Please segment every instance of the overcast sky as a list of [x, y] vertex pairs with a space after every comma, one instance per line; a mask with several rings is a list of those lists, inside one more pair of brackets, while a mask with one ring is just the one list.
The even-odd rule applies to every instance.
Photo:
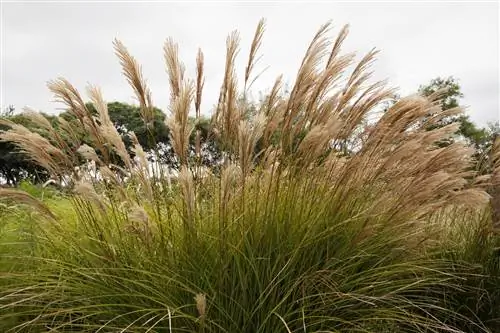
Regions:
[[464, 102], [472, 119], [481, 124], [499, 119], [499, 6], [497, 1], [488, 3], [318, 3], [151, 3], [25, 3], [3, 3], [1, 22], [2, 26], [1, 90], [2, 94], [2, 107], [12, 104], [19, 110], [26, 105], [52, 114], [61, 106], [53, 102], [45, 84], [48, 80], [63, 76], [83, 92], [87, 83], [99, 85], [102, 89], [106, 100], [133, 102], [132, 91], [127, 85], [113, 51], [112, 42], [115, 37], [119, 38], [143, 66], [144, 73], [152, 90], [154, 103], [166, 111], [169, 97], [168, 82], [164, 68], [162, 48], [165, 39], [171, 35], [179, 44], [181, 56], [188, 69], [188, 74], [194, 72], [194, 62], [197, 48], [201, 47], [205, 54], [206, 81], [204, 95], [204, 109], [207, 113], [216, 101], [223, 73], [226, 35], [234, 29], [239, 29], [242, 39], [238, 76], [242, 77], [250, 43], [258, 20], [262, 17], [267, 18], [267, 30], [263, 41], [261, 68], [271, 66], [254, 86], [255, 91], [271, 88], [276, 75], [283, 73], [287, 82], [292, 83], [298, 66], [310, 40], [321, 24], [333, 20], [333, 37], [343, 24], [350, 24], [350, 34], [344, 46], [344, 52], [358, 51], [361, 56], [374, 46], [381, 50], [375, 67], [375, 79], [388, 79], [392, 86], [399, 87], [402, 94], [410, 93], [434, 77], [452, 75], [460, 79], [465, 97]]

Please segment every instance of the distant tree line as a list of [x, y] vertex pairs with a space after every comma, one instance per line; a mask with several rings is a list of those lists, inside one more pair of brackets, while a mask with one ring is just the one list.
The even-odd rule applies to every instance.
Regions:
[[[132, 144], [129, 133], [133, 131], [145, 151], [149, 153], [149, 158], [176, 169], [180, 166], [176, 158], [170, 142], [170, 134], [165, 122], [166, 115], [162, 110], [154, 108], [154, 121], [147, 128], [141, 116], [139, 107], [121, 102], [112, 102], [107, 104], [109, 117], [121, 135], [128, 149]], [[490, 124], [485, 128], [479, 127], [471, 121], [468, 115], [462, 114], [456, 114], [452, 112], [445, 120], [433, 125], [433, 128], [446, 126], [456, 122], [459, 126], [455, 137], [445, 142], [439, 142], [442, 146], [451, 144], [456, 140], [464, 140], [475, 149], [476, 169], [483, 175], [490, 171], [489, 153], [493, 142], [500, 129], [498, 122]], [[46, 182], [49, 177], [47, 171], [31, 161], [23, 152], [18, 150], [11, 142], [0, 141], [0, 176], [4, 183], [14, 186], [23, 180], [29, 180], [33, 182]], [[196, 158], [195, 145], [200, 144], [201, 162], [204, 166], [214, 167], [220, 162], [222, 153], [216, 137], [212, 132], [210, 118], [202, 117], [198, 119], [190, 118], [194, 129], [190, 138], [189, 149], [189, 158]], [[460, 100], [463, 96], [459, 82], [454, 77], [444, 78], [439, 77], [420, 87], [418, 91], [422, 96], [429, 96], [441, 92], [440, 104], [443, 113], [452, 110], [460, 105]], [[16, 114], [13, 106], [10, 106], [0, 114], [0, 131], [5, 130], [9, 127], [4, 120], [19, 124], [36, 131], [50, 140], [49, 136], [23, 113]], [[70, 112], [63, 112], [57, 116], [41, 113], [56, 129], [61, 119], [73, 126], [81, 144], [87, 143], [88, 139], [79, 122]], [[260, 105], [250, 103], [246, 112], [248, 117], [255, 116]], [[349, 148], [357, 144], [353, 141], [346, 141], [345, 147], [335, 148], [349, 154]], [[93, 105], [89, 103], [87, 107], [97, 114]], [[196, 133], [199, 133], [199, 141], [196, 143]], [[395, 98], [391, 103], [396, 103], [399, 98]], [[76, 151], [80, 147], [70, 147]]]
[[[107, 104], [109, 117], [120, 134], [127, 148], [131, 147], [132, 143], [129, 133], [134, 132], [138, 141], [146, 152], [151, 160], [157, 160], [161, 163], [168, 165], [175, 170], [179, 166], [171, 146], [169, 130], [165, 123], [166, 113], [155, 107], [155, 118], [151, 125], [148, 129], [140, 116], [139, 107], [121, 102], [112, 102]], [[10, 142], [6, 141], [0, 141], [0, 178], [9, 185], [14, 186], [25, 179], [35, 183], [46, 182], [49, 178], [48, 172], [28, 158], [29, 157]], [[197, 120], [193, 118], [190, 119], [194, 128], [190, 140], [190, 156], [194, 158], [196, 132], [200, 133], [201, 161], [203, 165], [210, 166], [216, 162], [218, 157], [217, 141], [210, 134], [210, 120], [204, 116]], [[10, 106], [0, 114], [0, 131], [6, 130], [10, 127], [7, 121], [24, 126], [29, 129], [35, 131], [50, 140], [50, 136], [34, 122], [30, 118], [25, 112], [16, 114], [13, 106]], [[74, 115], [68, 112], [64, 112], [58, 115], [40, 114], [51, 123], [54, 128], [58, 128], [61, 118], [74, 129], [75, 135], [79, 136], [79, 143], [84, 144], [88, 143], [88, 138], [81, 125]], [[88, 102], [87, 107], [94, 112], [97, 112], [92, 104]], [[72, 150], [76, 151], [79, 147], [69, 145]], [[86, 161], [82, 160], [82, 164]]]

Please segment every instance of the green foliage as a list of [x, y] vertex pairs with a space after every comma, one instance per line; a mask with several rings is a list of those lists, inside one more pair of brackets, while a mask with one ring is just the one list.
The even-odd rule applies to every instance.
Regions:
[[453, 77], [444, 78], [439, 77], [432, 79], [427, 85], [419, 86], [419, 92], [425, 96], [429, 96], [439, 91], [443, 91], [444, 89], [444, 94], [440, 100], [440, 105], [442, 110], [448, 110], [460, 106], [460, 99], [464, 96], [461, 90], [458, 80]]
[[[131, 143], [129, 138], [126, 134], [129, 132], [134, 132], [139, 142], [144, 149], [149, 151], [155, 148], [158, 143], [169, 144], [169, 132], [164, 122], [165, 120], [165, 115], [163, 111], [157, 108], [154, 108], [154, 120], [152, 126], [147, 127], [140, 115], [140, 107], [115, 101], [107, 104], [110, 119], [118, 130], [120, 134], [122, 134], [126, 144], [130, 146]], [[86, 105], [92, 112], [96, 113], [94, 106], [90, 102]], [[72, 116], [68, 113], [68, 117]]]
[[[491, 228], [491, 215], [489, 210], [479, 211], [455, 211], [439, 216], [440, 220], [446, 219], [449, 224], [443, 231], [442, 240], [435, 255], [449, 261], [452, 265], [452, 269], [462, 275], [461, 288], [454, 290], [448, 290], [444, 292], [446, 302], [452, 302], [457, 315], [453, 319], [467, 332], [482, 332], [486, 331], [497, 332], [500, 328], [500, 237], [487, 231]], [[464, 318], [477, 318], [485, 327], [465, 321]]]
[[[31, 260], [13, 253], [11, 257], [24, 260], [27, 264], [15, 269], [22, 280], [8, 281], [8, 275], [2, 276], [1, 305], [7, 309], [0, 312], [4, 330], [41, 332], [49, 329], [65, 332], [117, 331], [138, 332], [152, 331], [159, 332], [283, 332], [322, 331], [345, 332], [421, 332], [425, 330], [439, 332], [468, 327], [472, 329], [479, 324], [469, 311], [457, 312], [467, 297], [468, 306], [475, 306], [494, 293], [484, 295], [475, 301], [471, 296], [486, 292], [468, 277], [475, 271], [474, 266], [487, 261], [488, 257], [464, 257], [469, 250], [480, 249], [470, 240], [445, 253], [463, 253], [461, 258], [428, 259], [423, 252], [407, 245], [415, 235], [407, 225], [395, 225], [393, 221], [378, 221], [384, 226], [372, 237], [363, 236], [365, 220], [361, 215], [354, 219], [357, 202], [343, 203], [329, 197], [325, 187], [317, 186], [316, 181], [282, 178], [282, 187], [271, 202], [254, 186], [246, 194], [245, 213], [239, 216], [238, 223], [232, 224], [222, 236], [217, 225], [222, 222], [212, 197], [203, 202], [205, 214], [198, 217], [196, 237], [187, 240], [183, 236], [181, 215], [175, 214], [176, 198], [174, 194], [161, 215], [170, 216], [170, 221], [160, 225], [158, 220], [149, 221], [151, 230], [157, 230], [149, 236], [127, 227], [131, 223], [141, 222], [121, 214], [119, 206], [101, 215], [87, 200], [74, 198], [79, 222], [75, 225], [66, 220], [62, 230], [43, 223], [43, 229], [35, 227], [36, 251]], [[205, 314], [200, 315], [195, 298], [196, 294], [206, 300]], [[307, 192], [309, 197], [298, 197], [292, 194]], [[26, 289], [22, 294], [10, 292], [21, 288]], [[62, 214], [72, 215], [70, 205]], [[449, 214], [452, 219], [462, 215]]]
[[[43, 168], [32, 162], [30, 158], [16, 147], [15, 145], [9, 142], [0, 141], [0, 178], [4, 178], [7, 184], [11, 185], [15, 185], [24, 180], [30, 180], [36, 182], [45, 182], [49, 177], [48, 173]], [[13, 107], [10, 111], [0, 115], [0, 120], [5, 119], [20, 124], [29, 128], [34, 129], [29, 120], [21, 115], [15, 114]], [[5, 125], [0, 124], [0, 131], [8, 129]]]
[[[152, 153], [151, 159], [156, 160], [175, 169], [179, 169], [179, 163], [171, 146], [169, 130], [165, 124], [165, 113], [161, 110], [154, 107], [154, 116], [153, 126], [147, 127], [140, 116], [139, 107], [119, 102], [112, 102], [107, 105], [110, 118], [121, 135], [126, 147], [130, 150], [132, 144], [129, 133], [134, 132], [140, 144], [145, 151]], [[7, 184], [15, 185], [25, 180], [37, 183], [43, 183], [49, 179], [49, 174], [11, 143], [0, 141], [0, 177], [4, 178]], [[194, 129], [190, 137], [189, 147], [191, 159], [195, 159], [195, 144], [197, 130], [200, 134], [201, 152], [201, 164], [213, 167], [219, 162], [221, 154], [216, 138], [210, 132], [211, 125], [208, 118], [201, 117], [198, 121], [190, 117], [190, 122]], [[14, 114], [13, 109], [0, 116], [5, 119], [24, 126], [38, 133], [52, 141], [51, 136], [44, 130], [32, 122], [22, 114]], [[63, 112], [59, 116], [70, 123], [79, 137], [80, 143], [91, 144], [88, 135], [78, 129], [82, 127], [79, 121], [75, 116], [68, 112]], [[59, 125], [56, 116], [41, 114], [50, 121], [57, 131]], [[86, 107], [96, 115], [96, 108], [89, 102]], [[66, 139], [67, 143], [75, 152], [79, 146], [73, 147], [71, 141]], [[0, 125], [0, 131], [7, 130], [7, 126]], [[64, 133], [60, 133], [64, 138]]]
[[[439, 128], [454, 123], [459, 123], [459, 128], [456, 134], [457, 138], [467, 141], [469, 145], [473, 146], [476, 150], [475, 157], [477, 163], [475, 168], [481, 173], [484, 174], [491, 172], [491, 167], [489, 164], [490, 149], [495, 138], [500, 132], [499, 123], [495, 123], [489, 124], [487, 128], [480, 128], [474, 123], [470, 119], [469, 115], [461, 114], [447, 117], [428, 129]], [[461, 90], [460, 82], [454, 77], [443, 78], [439, 77], [432, 80], [426, 85], [420, 86], [419, 93], [424, 96], [430, 96], [440, 91], [442, 95], [439, 103], [442, 111], [445, 111], [460, 107], [460, 102], [464, 95]], [[451, 138], [438, 143], [441, 147], [446, 146], [454, 142], [456, 139]]]

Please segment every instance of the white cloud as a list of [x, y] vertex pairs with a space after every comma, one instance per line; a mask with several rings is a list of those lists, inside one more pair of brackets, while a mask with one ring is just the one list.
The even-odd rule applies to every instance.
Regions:
[[89, 82], [100, 85], [107, 99], [132, 102], [132, 92], [121, 75], [119, 65], [112, 48], [112, 40], [116, 37], [122, 40], [141, 63], [154, 95], [154, 102], [165, 111], [169, 94], [162, 53], [163, 42], [170, 35], [179, 43], [182, 58], [192, 73], [197, 48], [201, 47], [205, 54], [207, 74], [204, 107], [207, 111], [216, 100], [223, 72], [226, 35], [233, 29], [240, 30], [242, 42], [238, 75], [242, 77], [248, 49], [257, 23], [261, 16], [267, 18], [267, 29], [262, 50], [264, 55], [260, 68], [270, 66], [253, 88], [257, 90], [269, 88], [277, 75], [283, 73], [288, 82], [292, 81], [307, 45], [319, 26], [332, 18], [336, 33], [343, 24], [349, 23], [352, 29], [343, 51], [359, 51], [361, 55], [374, 46], [381, 50], [375, 69], [377, 79], [388, 78], [391, 84], [400, 86], [402, 93], [409, 93], [436, 76], [454, 75], [461, 80], [470, 114], [474, 120], [482, 124], [499, 119], [499, 58], [498, 3], [242, 3], [190, 3], [186, 4], [164, 3], [40, 3], [36, 4], [5, 3], [3, 13], [3, 96], [5, 105], [12, 104], [19, 108], [26, 105], [52, 113], [57, 105], [51, 102], [52, 98], [44, 82], [63, 75], [81, 89]]

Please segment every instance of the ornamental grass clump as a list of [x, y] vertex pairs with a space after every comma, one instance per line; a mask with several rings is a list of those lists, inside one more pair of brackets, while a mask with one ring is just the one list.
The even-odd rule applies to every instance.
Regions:
[[[170, 90], [170, 103], [166, 123], [179, 167], [172, 176], [154, 157], [159, 151], [144, 152], [133, 132], [129, 134], [133, 146], [127, 147], [109, 117], [106, 102], [100, 89], [90, 85], [86, 91], [98, 114], [89, 110], [78, 90], [63, 78], [49, 82], [49, 89], [76, 119], [78, 126], [67, 126], [62, 119], [58, 128], [72, 144], [66, 145], [56, 137], [44, 138], [20, 125], [3, 123], [11, 128], [0, 133], [0, 139], [12, 142], [35, 162], [49, 171], [55, 180], [64, 180], [73, 191], [65, 196], [77, 221], [68, 223], [66, 214], [54, 214], [46, 203], [11, 189], [1, 195], [16, 196], [50, 222], [35, 230], [36, 250], [27, 258], [10, 254], [10, 260], [28, 260], [31, 268], [1, 274], [0, 317], [6, 332], [441, 332], [462, 332], [464, 326], [487, 330], [481, 321], [456, 311], [460, 299], [446, 298], [445, 293], [464, 288], [464, 278], [447, 257], [432, 255], [438, 240], [432, 231], [443, 227], [435, 216], [451, 208], [482, 211], [490, 198], [471, 170], [472, 150], [460, 141], [441, 148], [437, 143], [455, 134], [456, 125], [427, 130], [443, 118], [460, 113], [460, 109], [441, 112], [438, 93], [429, 97], [408, 96], [381, 112], [393, 92], [382, 82], [372, 82], [370, 68], [378, 51], [372, 50], [358, 61], [354, 53], [342, 54], [341, 47], [349, 31], [346, 25], [335, 39], [329, 38], [330, 24], [323, 25], [310, 42], [289, 93], [283, 91], [282, 78], [277, 78], [264, 100], [252, 109], [247, 94], [255, 78], [254, 74], [266, 23], [261, 20], [256, 30], [241, 85], [238, 81], [235, 60], [239, 50], [239, 35], [235, 31], [227, 37], [225, 68], [217, 104], [212, 115], [209, 139], [216, 141], [221, 153], [210, 169], [200, 163], [202, 138], [195, 125], [200, 118], [204, 84], [204, 56], [200, 49], [196, 56], [196, 78], [188, 79], [175, 42], [169, 38], [163, 47]], [[125, 76], [139, 103], [141, 116], [154, 141], [152, 94], [137, 61], [118, 39], [113, 44]], [[81, 161], [92, 162], [95, 168], [90, 177], [74, 171]], [[75, 142], [76, 132], [86, 134], [87, 144]], [[195, 133], [195, 153], [189, 151], [190, 136]], [[58, 132], [49, 124], [42, 124], [49, 133]], [[194, 109], [195, 121], [189, 120]]]

